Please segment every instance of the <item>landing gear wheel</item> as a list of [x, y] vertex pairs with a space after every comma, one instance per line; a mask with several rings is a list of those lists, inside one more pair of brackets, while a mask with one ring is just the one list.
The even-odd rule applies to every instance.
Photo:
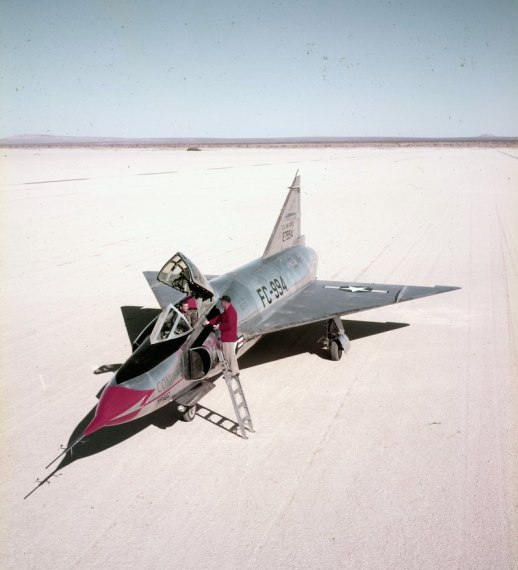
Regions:
[[190, 422], [194, 420], [196, 413], [196, 405], [189, 407], [186, 412], [184, 412], [181, 416], [181, 420], [185, 422]]
[[340, 360], [342, 356], [342, 352], [343, 352], [338, 342], [333, 340], [330, 344], [330, 348], [331, 360], [334, 361], [338, 361]]

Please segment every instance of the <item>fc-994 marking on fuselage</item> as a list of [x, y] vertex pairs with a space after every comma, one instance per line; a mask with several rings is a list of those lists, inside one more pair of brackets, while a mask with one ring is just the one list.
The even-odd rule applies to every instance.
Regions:
[[284, 291], [289, 291], [282, 276], [280, 274], [278, 279], [276, 278], [269, 282], [270, 289], [266, 286], [256, 289], [257, 294], [261, 300], [264, 307], [271, 304], [276, 299], [280, 298], [284, 293]]

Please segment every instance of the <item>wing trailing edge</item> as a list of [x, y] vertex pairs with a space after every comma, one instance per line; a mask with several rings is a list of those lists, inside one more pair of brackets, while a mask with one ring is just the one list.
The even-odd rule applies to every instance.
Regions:
[[328, 319], [337, 316], [341, 316], [367, 310], [460, 289], [459, 287], [443, 286], [427, 287], [327, 281], [315, 280], [295, 295], [276, 310], [271, 312], [250, 334], [251, 338], [256, 336], [299, 326]]

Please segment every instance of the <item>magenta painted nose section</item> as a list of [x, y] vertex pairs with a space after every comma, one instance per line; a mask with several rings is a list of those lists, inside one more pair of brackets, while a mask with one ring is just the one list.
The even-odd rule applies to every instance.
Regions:
[[111, 425], [115, 425], [127, 422], [135, 418], [149, 397], [153, 390], [136, 390], [119, 386], [107, 386], [103, 392], [96, 409], [95, 416], [84, 432], [85, 436], [105, 426]]

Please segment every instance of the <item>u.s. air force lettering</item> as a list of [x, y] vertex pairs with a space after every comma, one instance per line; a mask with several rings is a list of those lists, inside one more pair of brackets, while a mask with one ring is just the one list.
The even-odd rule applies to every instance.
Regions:
[[291, 221], [282, 225], [281, 229], [282, 231], [282, 241], [284, 242], [293, 239], [294, 231], [294, 223], [295, 222]]

